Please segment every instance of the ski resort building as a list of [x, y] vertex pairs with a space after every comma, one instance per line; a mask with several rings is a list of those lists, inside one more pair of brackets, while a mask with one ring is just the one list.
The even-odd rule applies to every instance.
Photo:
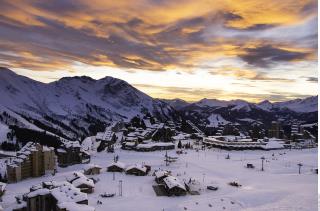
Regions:
[[24, 179], [32, 177], [38, 177], [44, 175], [48, 171], [54, 171], [56, 168], [56, 157], [53, 148], [46, 147], [39, 144], [38, 143], [28, 142], [21, 150], [17, 152], [17, 156], [7, 165], [7, 172], [8, 182], [11, 183], [17, 182]]
[[99, 165], [89, 164], [84, 168], [84, 174], [87, 175], [95, 175], [100, 174], [101, 169], [102, 169]]
[[67, 181], [75, 186], [75, 187], [80, 189], [82, 191], [80, 192], [89, 193], [93, 193], [94, 191], [94, 183], [92, 179], [88, 179], [85, 175], [80, 172], [75, 172], [67, 178]]
[[209, 136], [211, 137], [207, 137], [203, 138], [203, 144], [213, 147], [229, 150], [251, 150], [260, 149], [264, 150], [279, 149], [283, 149], [285, 146], [284, 141], [281, 139], [277, 139], [273, 138], [264, 140], [263, 139], [259, 139], [255, 141], [251, 140], [253, 139], [248, 139], [238, 138], [234, 136]]
[[96, 134], [96, 141], [99, 142], [100, 142], [99, 148], [102, 150], [112, 145], [116, 142], [117, 138], [115, 134], [115, 133], [110, 130], [106, 130], [105, 132], [100, 132]]
[[175, 195], [176, 196], [182, 196], [187, 194], [187, 190], [185, 185], [181, 183], [179, 179], [175, 177], [171, 176], [168, 176], [163, 179], [163, 180], [165, 187], [166, 190], [169, 196]]
[[150, 170], [150, 168], [145, 167], [147, 166], [139, 165], [133, 165], [126, 168], [126, 174], [138, 176], [143, 176], [147, 175]]
[[115, 162], [113, 163], [108, 166], [107, 167], [107, 171], [110, 172], [121, 172], [125, 171], [125, 164], [121, 162]]
[[163, 170], [159, 170], [155, 172], [155, 180], [158, 184], [162, 184], [164, 181], [163, 182], [164, 178], [165, 178], [171, 175], [170, 174], [168, 171]]
[[85, 163], [89, 163], [90, 161], [90, 153], [89, 155], [86, 151], [82, 150], [80, 143], [77, 141], [73, 142], [66, 142], [60, 147], [62, 148], [57, 149], [58, 163], [59, 166], [62, 167], [66, 167], [71, 165]]
[[44, 182], [29, 189], [31, 191], [23, 196], [23, 201], [11, 208], [11, 210], [16, 211], [68, 211], [79, 210], [94, 211], [95, 209], [88, 205], [88, 201], [87, 194], [82, 192], [71, 184], [67, 182], [59, 182], [52, 181], [48, 182]]
[[161, 142], [157, 143], [154, 143], [138, 144], [135, 148], [136, 151], [149, 151], [166, 150], [171, 150], [175, 149], [175, 144], [171, 143], [168, 143]]
[[282, 128], [280, 123], [276, 121], [274, 121], [271, 123], [271, 127], [268, 132], [269, 133], [269, 137], [272, 138], [283, 138], [284, 134], [284, 132]]

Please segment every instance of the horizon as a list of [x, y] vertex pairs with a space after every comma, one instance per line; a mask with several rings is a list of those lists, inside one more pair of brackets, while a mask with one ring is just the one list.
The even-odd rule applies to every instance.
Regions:
[[240, 99], [256, 103], [265, 100], [278, 102], [317, 95], [318, 87], [317, 60], [317, 18], [317, 1], [313, 0], [300, 1], [288, 0], [279, 2], [275, 0], [266, 2], [262, 1], [236, 2], [216, 0], [208, 1], [161, 1], [145, 0], [132, 3], [124, 1], [120, 2], [96, 1], [89, 3], [83, 0], [50, 2], [16, 1], [4, 0], [0, 9], [0, 66], [8, 67], [15, 72], [41, 82], [50, 82], [63, 77], [81, 76], [82, 75], [97, 79], [109, 76], [124, 80], [153, 98], [168, 99], [180, 98], [191, 103], [205, 98], [224, 100]]
[[[187, 103], [194, 103], [198, 102], [202, 100], [209, 100], [228, 101], [235, 101], [240, 100], [245, 101], [249, 103], [255, 103], [253, 104], [261, 103], [265, 101], [268, 101], [272, 103], [284, 102], [292, 100], [296, 100], [300, 99], [303, 100], [310, 97], [316, 97], [319, 95], [310, 95], [310, 96], [299, 98], [293, 98], [288, 100], [280, 101], [271, 101], [267, 99], [263, 99], [260, 101], [256, 102], [252, 101], [248, 101], [240, 98], [229, 99], [229, 100], [214, 98], [209, 98], [205, 97], [195, 101], [189, 101], [179, 98], [161, 98], [153, 97], [153, 98], [161, 100], [181, 100]], [[107, 77], [111, 77], [120, 80], [122, 80], [128, 83], [126, 80], [107, 75], [101, 78], [93, 78], [89, 76], [85, 75], [65, 76], [66, 77], [56, 78], [56, 79], [49, 82], [43, 82], [29, 77], [24, 75], [22, 75], [20, 76], [24, 76], [41, 83], [47, 84], [51, 83], [56, 82], [64, 78], [86, 77], [96, 81]], [[139, 84], [137, 87], [135, 84], [131, 84], [129, 83], [131, 86], [148, 95], [148, 94], [139, 88]], [[17, 73], [13, 71], [9, 68], [4, 67], [0, 67], [0, 71], [2, 71], [1, 68], [5, 68], [15, 73], [15, 74], [21, 75]]]

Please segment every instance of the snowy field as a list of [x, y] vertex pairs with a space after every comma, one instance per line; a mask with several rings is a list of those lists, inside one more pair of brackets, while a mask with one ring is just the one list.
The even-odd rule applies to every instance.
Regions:
[[[317, 149], [293, 150], [259, 151], [226, 151], [215, 149], [208, 149], [204, 151], [186, 150], [187, 154], [176, 155], [175, 150], [168, 151], [168, 155], [178, 157], [178, 161], [166, 166], [164, 160], [165, 152], [136, 152], [117, 149], [114, 154], [103, 152], [92, 155], [91, 163], [97, 164], [103, 167], [101, 175], [91, 176], [99, 179], [94, 193], [88, 194], [89, 200], [89, 205], [96, 207], [96, 211], [132, 211], [136, 210], [143, 211], [169, 211], [190, 210], [201, 211], [210, 210], [214, 211], [221, 210], [256, 210], [265, 211], [274, 210], [278, 211], [287, 210], [304, 210], [308, 211], [317, 210], [318, 206], [317, 181], [317, 175], [310, 170], [317, 167]], [[127, 165], [144, 162], [152, 166], [152, 170], [161, 169], [172, 171], [172, 175], [187, 181], [191, 178], [196, 180], [197, 184], [192, 186], [192, 189], [200, 191], [200, 195], [191, 195], [176, 197], [156, 196], [151, 185], [155, 185], [154, 176], [146, 176], [138, 177], [119, 173], [115, 173], [115, 180], [113, 180], [113, 173], [105, 172], [105, 167], [111, 163], [115, 154], [119, 155], [119, 160]], [[5, 208], [14, 202], [14, 196], [27, 192], [30, 186], [43, 181], [57, 180], [62, 181], [73, 171], [83, 169], [84, 165], [76, 165], [66, 168], [60, 168], [55, 176], [48, 175], [44, 177], [25, 180], [16, 184], [8, 184], [6, 193], [3, 198], [2, 206]], [[98, 195], [105, 193], [117, 193], [114, 198], [102, 198]], [[119, 190], [118, 186], [119, 180], [123, 180], [123, 196], [118, 195]], [[243, 186], [239, 188], [233, 187], [227, 184], [235, 180]], [[217, 191], [206, 190], [206, 185], [219, 186]], [[265, 170], [261, 171], [261, 156], [266, 158], [264, 165]], [[247, 163], [251, 163], [256, 167], [253, 169], [245, 168]], [[301, 174], [298, 174], [298, 165], [301, 161], [302, 165]], [[102, 200], [102, 204], [97, 205], [97, 200]], [[229, 153], [231, 159], [225, 159]]]

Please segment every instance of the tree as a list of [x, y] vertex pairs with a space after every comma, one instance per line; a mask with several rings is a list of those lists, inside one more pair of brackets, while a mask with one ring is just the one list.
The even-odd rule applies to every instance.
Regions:
[[182, 145], [181, 140], [179, 140], [177, 148], [178, 147], [180, 150], [182, 147]]

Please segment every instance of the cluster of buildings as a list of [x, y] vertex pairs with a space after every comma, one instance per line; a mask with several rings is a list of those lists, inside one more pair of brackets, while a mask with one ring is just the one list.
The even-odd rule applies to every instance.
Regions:
[[143, 119], [144, 125], [145, 123], [146, 128], [137, 128], [132, 126], [128, 127], [126, 133], [124, 133], [124, 137], [122, 141], [122, 149], [128, 150], [143, 151], [169, 150], [175, 148], [175, 145], [171, 142], [173, 141], [172, 137], [175, 135], [175, 130], [173, 122], [167, 126], [163, 123], [157, 123], [151, 124], [150, 119]]
[[81, 189], [76, 187], [72, 184], [66, 181], [64, 182], [48, 181], [50, 182], [44, 182], [38, 185], [35, 185], [31, 187], [29, 192], [25, 194], [21, 197], [16, 197], [17, 201], [17, 204], [14, 204], [11, 208], [12, 211], [83, 211], [81, 210], [89, 211], [93, 211], [96, 209], [88, 205], [88, 199], [87, 194], [81, 191]]
[[148, 165], [144, 165], [136, 164], [125, 167], [127, 166], [123, 163], [118, 161], [118, 162], [111, 163], [111, 164], [107, 166], [107, 172], [125, 172], [126, 174], [138, 176], [145, 176], [150, 172], [151, 168], [152, 167]]
[[82, 148], [79, 142], [77, 141], [65, 141], [60, 148], [57, 149], [58, 165], [61, 167], [66, 167], [71, 165], [85, 163], [89, 163], [90, 161], [90, 154], [82, 149]]
[[38, 177], [43, 175], [49, 171], [55, 171], [56, 167], [56, 157], [54, 152], [54, 148], [43, 146], [37, 143], [28, 142], [21, 150], [17, 152], [17, 156], [10, 161], [7, 165], [7, 179], [9, 183], [13, 183], [27, 178], [34, 177]]

